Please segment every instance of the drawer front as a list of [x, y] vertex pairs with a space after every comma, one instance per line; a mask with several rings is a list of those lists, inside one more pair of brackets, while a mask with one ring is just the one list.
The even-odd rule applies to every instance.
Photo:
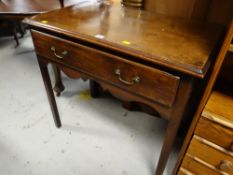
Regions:
[[[199, 162], [191, 157], [187, 155], [184, 158], [180, 169], [178, 175], [183, 175], [181, 174], [190, 175], [219, 175], [221, 174], [216, 171], [210, 168]], [[182, 170], [188, 170], [185, 172]], [[187, 172], [188, 171], [188, 174]]]
[[193, 173], [186, 169], [182, 167], [178, 170], [180, 171], [176, 174], [181, 175], [195, 175]]
[[[229, 151], [233, 152], [233, 130], [229, 128], [223, 126], [217, 123], [213, 122], [208, 119], [204, 117], [201, 117], [195, 130], [195, 134], [218, 145]], [[207, 131], [209, 132], [206, 132]]]
[[217, 170], [229, 173], [229, 174], [233, 175], [233, 155], [229, 154], [223, 150], [220, 149], [218, 149], [222, 147], [219, 147], [212, 143], [207, 141], [202, 138], [195, 136], [194, 137], [191, 142], [187, 152], [189, 154], [200, 159], [205, 162], [211, 165], [217, 169]]
[[137, 63], [116, 56], [85, 46], [43, 33], [37, 32], [32, 30], [32, 35], [36, 52], [39, 55], [60, 63], [70, 67], [91, 76], [101, 80], [106, 81], [115, 85], [128, 91], [147, 98], [154, 101], [167, 106], [172, 106], [175, 100], [178, 89], [180, 78], [162, 71]]

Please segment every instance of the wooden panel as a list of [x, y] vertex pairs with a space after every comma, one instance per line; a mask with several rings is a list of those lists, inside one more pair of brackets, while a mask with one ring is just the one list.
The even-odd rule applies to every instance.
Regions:
[[207, 18], [208, 21], [220, 24], [227, 26], [228, 26], [232, 19], [233, 15], [233, 1], [231, 0], [226, 0], [222, 1], [216, 0], [212, 0], [212, 3], [210, 5], [209, 12]]
[[[26, 22], [32, 26], [34, 26], [59, 33], [77, 39], [101, 46], [114, 52], [128, 55], [148, 64], [160, 65], [164, 67], [178, 71], [187, 73], [198, 77], [203, 78], [209, 67], [211, 59], [214, 59], [211, 56], [221, 36], [223, 31], [221, 27], [215, 25], [193, 21], [162, 17], [145, 11], [141, 11], [131, 8], [123, 8], [120, 4], [116, 3], [109, 4], [104, 1], [102, 5], [98, 4], [87, 5], [84, 7], [77, 5], [39, 15]], [[67, 21], [69, 18], [69, 24]]]
[[231, 86], [232, 88], [233, 86], [233, 76], [228, 76], [231, 75], [232, 75], [233, 65], [233, 44], [231, 44], [232, 52], [228, 52], [228, 54], [227, 54], [222, 66], [222, 68], [219, 74], [217, 83], [218, 83], [219, 86], [222, 86], [223, 83]]
[[186, 169], [196, 175], [220, 175], [219, 173], [202, 164], [197, 161], [186, 155], [183, 160], [181, 167], [185, 168]]
[[[165, 72], [126, 60], [91, 48], [74, 43], [58, 38], [45, 34], [40, 33], [32, 30], [32, 34], [37, 54], [52, 59], [57, 62], [65, 64], [71, 67], [71, 68], [75, 66], [75, 69], [79, 69], [85, 73], [90, 74], [94, 77], [107, 81], [111, 82], [120, 87], [124, 89], [140, 95], [147, 98], [165, 105], [170, 106], [174, 103], [176, 95], [178, 88], [180, 78]], [[61, 60], [57, 58], [51, 50], [51, 46], [53, 46], [57, 49], [56, 52], [60, 53], [65, 50], [68, 51], [68, 56]], [[132, 79], [137, 76], [141, 79], [137, 84]], [[115, 71], [118, 69], [121, 75], [116, 75]], [[134, 84], [127, 84], [121, 81], [126, 81]], [[93, 57], [95, 57], [95, 61], [93, 62]], [[123, 80], [118, 79], [120, 76]]]
[[159, 14], [172, 17], [187, 19], [204, 20], [206, 17], [208, 10], [210, 2], [210, 0], [145, 0], [145, 10]]
[[228, 150], [233, 152], [233, 130], [218, 124], [209, 120], [209, 119], [201, 117], [195, 130], [195, 134], [208, 140]]
[[189, 147], [187, 153], [202, 160], [207, 163], [218, 169], [219, 168], [222, 161], [226, 161], [230, 162], [231, 165], [229, 169], [225, 170], [224, 171], [232, 175], [233, 173], [233, 153], [232, 155], [228, 154], [227, 153], [216, 149], [218, 147], [214, 148], [206, 143], [209, 143], [201, 139], [198, 138], [200, 137], [194, 137], [191, 142]]

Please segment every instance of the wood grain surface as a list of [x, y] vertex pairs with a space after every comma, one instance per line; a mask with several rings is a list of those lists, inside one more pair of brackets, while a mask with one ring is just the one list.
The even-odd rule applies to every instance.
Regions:
[[194, 137], [192, 140], [188, 150], [187, 153], [195, 157], [197, 157], [203, 161], [207, 163], [220, 170], [220, 166], [221, 162], [226, 160], [227, 161], [231, 162], [232, 166], [227, 170], [223, 171], [228, 173], [231, 175], [233, 174], [233, 155], [227, 153], [219, 150], [214, 147], [211, 146], [202, 141], [202, 138], [198, 137]]
[[192, 157], [186, 155], [184, 158], [183, 162], [182, 163], [181, 167], [186, 169], [192, 173], [196, 175], [221, 175], [216, 171], [215, 171], [207, 166], [206, 166], [203, 164], [202, 164], [194, 159], [192, 159]]
[[202, 117], [201, 117], [198, 123], [197, 127], [195, 131], [195, 134], [216, 144], [228, 150], [233, 152], [233, 130], [220, 124], [216, 122], [214, 122], [206, 118]]
[[[71, 37], [81, 39], [81, 40], [97, 44], [113, 50], [134, 56], [144, 61], [161, 65], [166, 67], [193, 75], [199, 77], [204, 77], [205, 74], [209, 66], [211, 54], [221, 34], [221, 27], [206, 23], [201, 23], [190, 20], [178, 20], [171, 18], [162, 17], [146, 11], [140, 11], [136, 9], [122, 7], [119, 3], [109, 1], [98, 4], [89, 4], [82, 3], [78, 5], [68, 7], [61, 10], [57, 10], [28, 19], [26, 22], [32, 26], [46, 28], [47, 30], [59, 32]], [[66, 22], [68, 18], [70, 22]]]
[[232, 126], [231, 130], [232, 128], [233, 130], [233, 92], [227, 93], [217, 91], [213, 91], [210, 97], [202, 114], [203, 116], [211, 119], [212, 118], [218, 118], [219, 121], [223, 123], [228, 123], [228, 126]]
[[[156, 101], [167, 106], [172, 106], [173, 102], [174, 103], [178, 88], [180, 78], [171, 74], [139, 64], [135, 63], [113, 55], [102, 52], [102, 51], [87, 47], [62, 39], [53, 36], [38, 32], [32, 30], [32, 35], [34, 40], [35, 48], [38, 55], [44, 56], [69, 66], [79, 70], [85, 73], [91, 74], [91, 76], [114, 84], [119, 87], [145, 97], [151, 100]], [[52, 45], [58, 50], [56, 50], [57, 54], [67, 51], [68, 54], [62, 59], [58, 59], [51, 50]], [[136, 76], [141, 80], [135, 84], [132, 79]], [[120, 76], [115, 73], [116, 69], [122, 72]], [[134, 84], [131, 85], [125, 84], [124, 82], [120, 82], [123, 80]], [[119, 76], [122, 80], [119, 80]], [[96, 58], [95, 61], [92, 59]]]

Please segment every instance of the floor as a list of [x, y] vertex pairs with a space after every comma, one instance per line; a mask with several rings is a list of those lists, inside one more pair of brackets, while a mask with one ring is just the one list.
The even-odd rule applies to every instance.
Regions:
[[[3, 175], [116, 175], [152, 175], [155, 169], [155, 165], [158, 160], [163, 138], [167, 124], [164, 120], [139, 112], [130, 112], [121, 107], [121, 103], [112, 97], [106, 96], [96, 99], [90, 98], [88, 83], [81, 80], [71, 80], [63, 75], [64, 83], [66, 87], [65, 91], [57, 100], [63, 126], [58, 130], [54, 124], [37, 62], [29, 32], [28, 31], [26, 36], [20, 40], [20, 46], [16, 49], [14, 40], [10, 37], [0, 39], [0, 135], [0, 174]], [[178, 155], [179, 146], [176, 145], [172, 152], [164, 174], [170, 175]]]

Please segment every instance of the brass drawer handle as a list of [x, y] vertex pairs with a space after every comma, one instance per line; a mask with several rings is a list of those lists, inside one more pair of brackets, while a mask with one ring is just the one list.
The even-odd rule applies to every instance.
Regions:
[[53, 51], [54, 56], [58, 58], [58, 59], [62, 59], [69, 53], [66, 51], [64, 51], [60, 54], [62, 55], [60, 55], [56, 53], [56, 49], [55, 46], [52, 46], [51, 49], [51, 51]]
[[115, 75], [117, 75], [119, 80], [123, 83], [127, 85], [132, 85], [140, 82], [140, 77], [138, 76], [133, 77], [132, 81], [130, 82], [123, 79], [122, 80], [121, 73], [120, 69], [116, 69], [115, 71]]
[[231, 161], [226, 160], [222, 160], [221, 162], [220, 160], [219, 169], [222, 171], [228, 171], [232, 169], [233, 167], [233, 165]]

